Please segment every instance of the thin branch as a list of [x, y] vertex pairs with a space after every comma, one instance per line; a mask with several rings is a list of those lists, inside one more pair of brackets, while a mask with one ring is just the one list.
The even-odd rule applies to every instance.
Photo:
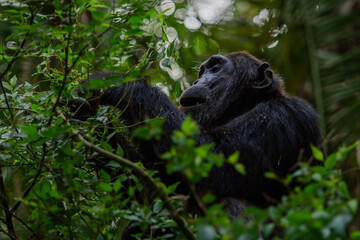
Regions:
[[187, 181], [187, 185], [189, 186], [191, 193], [195, 200], [195, 204], [197, 205], [198, 209], [200, 212], [201, 216], [205, 216], [207, 211], [207, 208], [204, 203], [202, 199], [199, 195], [196, 190], [195, 184], [189, 181]]
[[29, 164], [0, 164], [0, 167], [14, 167], [29, 166], [34, 166], [39, 164], [33, 164], [27, 163]]
[[[60, 101], [61, 95], [62, 92], [66, 84], [66, 81], [67, 77], [76, 64], [79, 60], [85, 50], [89, 45], [89, 42], [84, 45], [79, 52], [76, 58], [73, 62], [69, 68], [68, 65], [68, 54], [70, 35], [72, 33], [69, 33], [68, 40], [67, 48], [65, 57], [65, 69], [64, 78], [61, 85], [57, 98], [52, 110], [54, 111], [52, 112], [56, 112], [56, 109]], [[100, 38], [101, 37], [112, 28], [109, 27], [103, 32], [96, 37], [96, 38]], [[49, 122], [51, 122], [53, 116], [51, 116]]]
[[[23, 108], [12, 107], [11, 109], [18, 110], [23, 110], [30, 113], [39, 113], [36, 111], [31, 109], [27, 109]], [[0, 107], [1, 111], [2, 110], [10, 109], [8, 107]]]
[[2, 168], [0, 168], [0, 204], [1, 204], [4, 211], [5, 217], [5, 223], [7, 227], [8, 232], [10, 239], [15, 240], [16, 238], [16, 236], [14, 226], [12, 220], [12, 214], [10, 210], [9, 211], [9, 207], [7, 199], [6, 191], [3, 179], [3, 175]]
[[[94, 235], [97, 234], [93, 231], [92, 227], [91, 227], [83, 216], [81, 212], [82, 211], [77, 211], [77, 212], [82, 220], [86, 225], [92, 232]], [[98, 232], [102, 235], [104, 235], [100, 232], [102, 231]]]
[[0, 232], [1, 232], [6, 235], [11, 239], [11, 235], [3, 229], [0, 227]]
[[10, 63], [9, 62], [8, 67], [2, 75], [0, 77], [0, 83], [1, 89], [4, 95], [5, 102], [8, 110], [9, 110], [10, 116], [10, 120], [12, 124], [12, 125], [16, 132], [18, 132], [14, 119], [14, 116], [11, 109], [10, 105], [8, 101], [6, 92], [4, 87], [2, 81], [3, 74], [5, 74], [10, 68], [10, 64], [13, 65]]
[[[67, 45], [65, 49], [65, 71], [63, 80], [55, 103], [52, 110], [55, 113], [61, 97], [61, 94], [66, 84], [67, 77], [70, 71], [69, 67], [68, 69], [69, 59], [69, 55], [70, 41], [72, 32], [71, 30], [68, 34], [67, 39]], [[69, 4], [68, 21], [70, 26], [72, 25], [71, 12], [72, 9], [71, 0], [69, 2]], [[52, 115], [49, 120], [48, 126], [51, 122], [53, 115]]]
[[24, 227], [28, 229], [37, 239], [41, 239], [40, 238], [32, 229], [29, 225], [20, 218], [14, 214], [11, 215], [16, 219], [23, 225], [24, 225]]
[[[40, 161], [40, 164], [36, 174], [32, 182], [31, 181], [31, 185], [27, 188], [22, 197], [22, 199], [25, 199], [30, 192], [31, 190], [37, 182], [37, 181], [41, 174], [43, 166], [44, 166], [45, 159], [46, 153], [46, 145], [44, 142], [43, 147], [43, 152], [42, 157]], [[11, 213], [14, 213], [18, 208], [21, 204], [23, 202], [19, 200], [14, 206], [11, 210]]]

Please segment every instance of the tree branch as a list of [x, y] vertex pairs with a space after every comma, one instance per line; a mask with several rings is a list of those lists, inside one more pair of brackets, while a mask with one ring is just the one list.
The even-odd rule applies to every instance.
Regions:
[[[31, 113], [37, 113], [37, 111], [30, 109], [22, 108], [12, 107], [12, 109], [17, 110], [21, 110]], [[0, 107], [1, 110], [10, 109], [7, 107]]]
[[5, 223], [7, 227], [8, 232], [10, 239], [15, 240], [16, 238], [16, 236], [13, 223], [12, 220], [12, 214], [10, 210], [9, 211], [9, 207], [7, 199], [6, 191], [3, 179], [3, 175], [2, 168], [0, 168], [0, 204], [1, 204], [5, 214]]
[[32, 230], [34, 229], [31, 229], [29, 225], [20, 218], [14, 214], [11, 215], [16, 219], [28, 229], [35, 237], [35, 238], [40, 239], [40, 237]]
[[[43, 152], [41, 160], [40, 159], [40, 164], [38, 168], [37, 172], [32, 182], [31, 181], [31, 185], [27, 188], [22, 197], [22, 199], [25, 199], [30, 192], [31, 190], [37, 182], [38, 178], [40, 177], [42, 170], [42, 169], [44, 165], [46, 153], [46, 143], [44, 143], [43, 146]], [[21, 204], [23, 202], [19, 200], [13, 207], [11, 210], [11, 213], [14, 213], [18, 208]]]
[[[66, 84], [66, 80], [69, 73], [71, 69], [68, 67], [69, 61], [69, 53], [71, 34], [72, 33], [71, 30], [68, 34], [67, 39], [67, 45], [65, 49], [65, 65], [64, 70], [65, 68], [64, 76], [57, 98], [52, 110], [55, 113], [60, 100], [61, 94]], [[71, 12], [72, 7], [71, 2], [71, 0], [69, 2], [69, 3], [68, 22], [70, 27], [72, 25]], [[49, 123], [51, 123], [52, 118], [53, 114], [49, 119]]]

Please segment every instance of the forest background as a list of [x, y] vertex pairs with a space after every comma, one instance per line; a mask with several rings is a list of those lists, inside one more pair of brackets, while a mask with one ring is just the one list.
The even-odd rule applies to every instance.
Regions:
[[[204, 239], [225, 239], [267, 237], [272, 238], [276, 228], [284, 229], [279, 239], [360, 239], [358, 205], [360, 190], [360, 146], [360, 4], [359, 0], [320, 0], [312, 1], [290, 0], [221, 0], [110, 1], [90, 0], [18, 1], [0, 0], [0, 175], [1, 208], [0, 221], [0, 238], [21, 239], [106, 239], [118, 238], [129, 223], [136, 224], [143, 229], [138, 238], [154, 237], [151, 231], [161, 232], [159, 239], [182, 237]], [[298, 178], [309, 186], [295, 191], [277, 206], [266, 209], [248, 208], [245, 217], [230, 223], [218, 204], [212, 205], [204, 217], [189, 216], [180, 211], [178, 220], [164, 202], [174, 195], [175, 186], [166, 187], [157, 179], [153, 180], [164, 192], [166, 198], [160, 198], [148, 205], [142, 205], [136, 200], [135, 191], [142, 191], [144, 184], [133, 173], [131, 167], [125, 167], [115, 158], [106, 166], [123, 173], [115, 177], [98, 168], [92, 160], [102, 154], [93, 147], [97, 146], [106, 151], [113, 151], [107, 143], [108, 136], [96, 133], [94, 119], [84, 125], [74, 124], [63, 100], [74, 97], [74, 88], [91, 72], [101, 69], [127, 73], [127, 81], [145, 77], [165, 91], [176, 103], [181, 92], [195, 81], [199, 64], [213, 54], [225, 54], [236, 51], [246, 51], [267, 62], [284, 78], [286, 91], [309, 101], [319, 113], [328, 157], [326, 161], [315, 148], [313, 157], [324, 160], [325, 166], [316, 168], [303, 165], [298, 172], [281, 181], [287, 184], [293, 178]], [[111, 122], [125, 135], [129, 133], [118, 117], [121, 112], [102, 107], [96, 121], [105, 124]], [[141, 130], [138, 137], [155, 136], [159, 126], [151, 123]], [[93, 81], [88, 88], [99, 89], [118, 83]], [[197, 127], [188, 122], [183, 128], [185, 138], [191, 138], [189, 130]], [[195, 174], [199, 166], [182, 166]], [[181, 201], [171, 198], [171, 203], [181, 209]], [[185, 146], [189, 152], [197, 150], [196, 146]], [[124, 183], [130, 180], [134, 183], [130, 187]], [[121, 148], [114, 151], [121, 157]], [[212, 202], [210, 197], [205, 202]]]

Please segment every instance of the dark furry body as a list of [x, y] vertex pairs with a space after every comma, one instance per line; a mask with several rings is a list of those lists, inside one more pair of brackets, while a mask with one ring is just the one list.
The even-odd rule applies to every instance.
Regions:
[[[142, 122], [147, 118], [163, 117], [165, 121], [163, 127], [165, 135], [158, 141], [152, 140], [148, 141], [137, 140], [138, 150], [147, 168], [158, 170], [163, 181], [169, 184], [181, 180], [181, 176], [177, 175], [170, 176], [166, 174], [164, 163], [159, 155], [169, 150], [172, 144], [169, 137], [174, 130], [179, 130], [186, 115], [184, 111], [191, 114], [200, 126], [201, 132], [195, 137], [198, 144], [214, 143], [213, 152], [222, 153], [227, 157], [237, 151], [241, 154], [238, 161], [245, 165], [247, 174], [245, 176], [236, 171], [232, 165], [226, 164], [219, 168], [212, 169], [208, 178], [204, 179], [197, 184], [197, 190], [201, 195], [210, 192], [214, 194], [220, 199], [232, 198], [237, 199], [244, 199], [251, 204], [264, 207], [279, 200], [282, 195], [287, 193], [287, 189], [278, 182], [264, 177], [265, 172], [273, 172], [281, 177], [285, 176], [293, 170], [298, 161], [308, 161], [311, 157], [310, 143], [319, 146], [322, 140], [319, 125], [318, 115], [308, 103], [296, 97], [289, 97], [283, 92], [281, 79], [270, 69], [261, 66], [261, 61], [246, 53], [235, 53], [225, 57], [216, 56], [203, 64], [198, 83], [184, 92], [184, 98], [188, 95], [195, 96], [199, 93], [206, 101], [201, 108], [191, 107], [180, 110], [162, 91], [142, 80], [122, 84], [118, 87], [112, 87], [104, 91], [98, 100], [89, 100], [91, 112], [96, 111], [98, 104], [115, 106], [125, 111], [120, 116], [130, 124]], [[224, 206], [234, 218], [241, 213], [242, 208]], [[110, 72], [96, 72], [90, 78], [105, 78], [114, 73]], [[182, 183], [177, 191], [186, 195], [188, 191], [186, 184]], [[263, 78], [267, 79], [271, 78], [271, 84], [264, 83]], [[214, 66], [221, 66], [220, 70], [214, 70]], [[237, 201], [227, 201], [232, 203], [241, 204]]]

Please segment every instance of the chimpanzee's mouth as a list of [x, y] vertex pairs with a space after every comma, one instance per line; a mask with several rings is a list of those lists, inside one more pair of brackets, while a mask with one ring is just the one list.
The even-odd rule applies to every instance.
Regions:
[[184, 108], [198, 106], [206, 102], [206, 98], [200, 97], [185, 97], [185, 96], [180, 98], [180, 104], [182, 108]]

